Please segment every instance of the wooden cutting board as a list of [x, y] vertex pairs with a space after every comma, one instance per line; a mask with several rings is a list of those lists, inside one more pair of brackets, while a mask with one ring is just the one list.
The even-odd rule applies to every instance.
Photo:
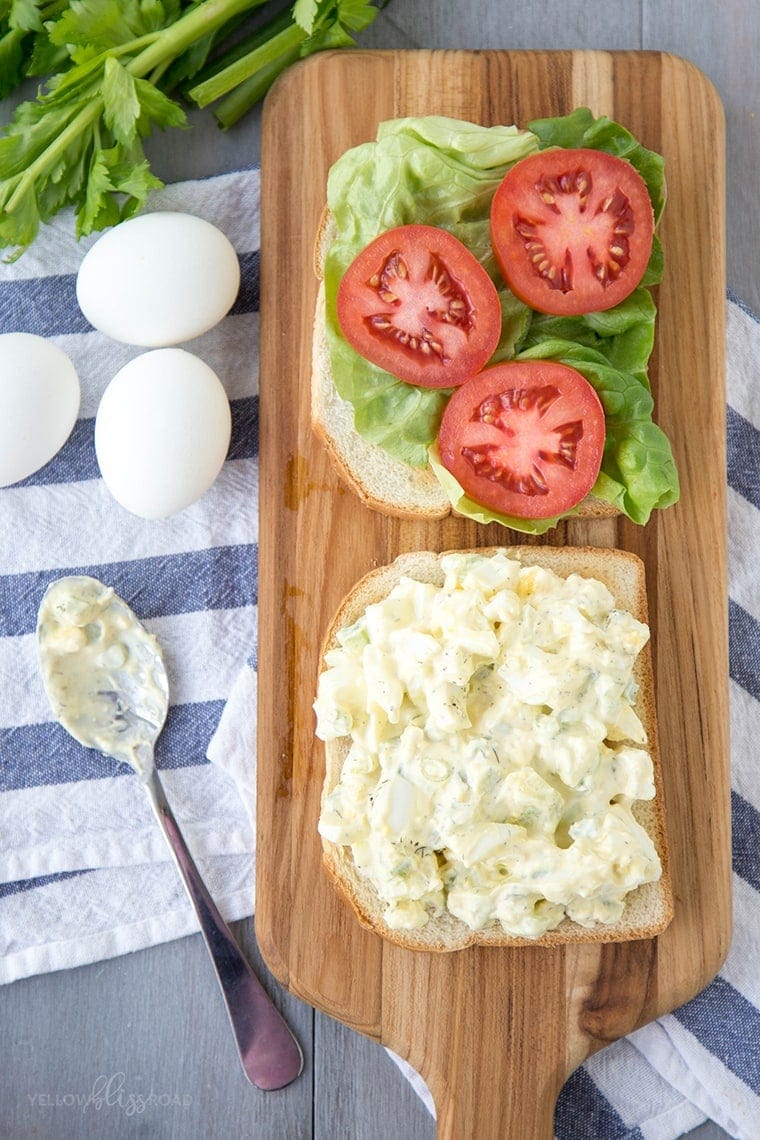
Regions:
[[[730, 937], [730, 849], [727, 704], [724, 326], [724, 126], [719, 100], [704, 76], [684, 60], [658, 53], [554, 52], [359, 52], [320, 55], [289, 70], [266, 100], [262, 151], [260, 545], [258, 767], [257, 935], [266, 962], [282, 983], [308, 1002], [395, 1050], [424, 1075], [436, 1101], [440, 1136], [482, 1140], [550, 1137], [556, 1096], [569, 1073], [596, 1049], [690, 999], [717, 973]], [[390, 519], [370, 511], [340, 484], [310, 427], [309, 390], [311, 329], [317, 283], [312, 274], [312, 245], [324, 199], [328, 166], [348, 147], [374, 137], [378, 120], [436, 112], [493, 125], [567, 113], [581, 103], [621, 121], [647, 146], [665, 154], [670, 197], [662, 226], [668, 273], [659, 290], [657, 344], [651, 371], [657, 418], [671, 438], [682, 481], [682, 501], [640, 529], [626, 521], [568, 522], [541, 542], [625, 547], [646, 561], [676, 919], [657, 940], [560, 948], [475, 948], [443, 956], [400, 950], [362, 928], [325, 878], [316, 826], [324, 765], [311, 714], [322, 635], [341, 597], [361, 574], [407, 550], [460, 548], [521, 541], [514, 533], [457, 519], [429, 524]]]

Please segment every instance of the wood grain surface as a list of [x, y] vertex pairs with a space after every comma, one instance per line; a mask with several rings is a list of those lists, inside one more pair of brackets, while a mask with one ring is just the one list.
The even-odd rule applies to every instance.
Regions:
[[[436, 1100], [442, 1137], [549, 1137], [556, 1096], [568, 1073], [595, 1049], [685, 1001], [713, 977], [726, 953], [730, 931], [729, 790], [728, 786], [724, 384], [723, 380], [724, 217], [722, 112], [714, 90], [698, 71], [682, 60], [657, 53], [437, 52], [327, 54], [293, 68], [269, 99], [263, 123], [259, 679], [257, 936], [265, 961], [290, 991], [407, 1057], [426, 1079]], [[310, 342], [316, 282], [310, 275], [311, 254], [329, 164], [347, 147], [374, 136], [377, 120], [405, 114], [441, 113], [493, 124], [567, 112], [582, 103], [618, 119], [666, 159], [670, 197], [662, 227], [668, 271], [660, 291], [657, 345], [652, 367], [657, 418], [671, 438], [682, 479], [682, 502], [640, 529], [625, 521], [569, 522], [541, 542], [623, 546], [646, 561], [676, 915], [673, 924], [658, 940], [560, 949], [475, 949], [444, 956], [401, 951], [362, 929], [322, 873], [316, 824], [323, 770], [311, 714], [322, 634], [342, 595], [361, 574], [401, 552], [514, 542], [515, 534], [456, 519], [424, 525], [373, 514], [340, 485], [311, 431], [309, 411]]]

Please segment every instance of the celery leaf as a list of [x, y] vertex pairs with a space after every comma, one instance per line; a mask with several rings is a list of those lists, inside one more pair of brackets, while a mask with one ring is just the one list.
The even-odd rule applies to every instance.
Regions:
[[117, 59], [110, 57], [106, 59], [102, 87], [102, 95], [104, 106], [104, 120], [116, 139], [124, 145], [129, 145], [137, 135], [137, 122], [141, 112], [141, 104], [136, 91], [134, 78]]
[[319, 6], [317, 0], [296, 0], [293, 6], [292, 13], [292, 17], [295, 23], [305, 32], [310, 35], [313, 32], [317, 18]]

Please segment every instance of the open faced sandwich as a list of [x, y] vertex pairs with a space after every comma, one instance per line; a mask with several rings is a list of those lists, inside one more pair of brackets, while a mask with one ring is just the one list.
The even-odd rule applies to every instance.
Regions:
[[363, 923], [399, 945], [418, 950], [452, 951], [474, 943], [506, 945], [625, 940], [654, 936], [666, 927], [672, 914], [662, 809], [662, 793], [643, 566], [636, 556], [615, 550], [550, 547], [512, 547], [455, 552], [406, 554], [362, 578], [343, 601], [327, 634], [316, 702], [317, 734], [325, 743], [326, 770], [319, 823], [326, 870]]
[[647, 367], [654, 341], [655, 307], [650, 288], [661, 279], [664, 258], [656, 230], [665, 202], [663, 159], [640, 145], [625, 128], [582, 107], [569, 116], [532, 122], [525, 131], [511, 126], [486, 127], [443, 117], [407, 118], [381, 123], [375, 140], [343, 153], [329, 173], [326, 209], [317, 242], [316, 267], [321, 281], [314, 324], [311, 419], [343, 478], [370, 507], [402, 517], [441, 518], [450, 512], [540, 535], [569, 515], [592, 517], [623, 513], [639, 524], [678, 499], [678, 479], [668, 440], [654, 421]]

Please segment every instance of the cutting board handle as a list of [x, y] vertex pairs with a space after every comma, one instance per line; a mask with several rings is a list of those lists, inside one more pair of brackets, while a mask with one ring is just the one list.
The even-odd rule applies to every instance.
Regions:
[[384, 954], [395, 978], [405, 981], [382, 996], [389, 1023], [401, 1025], [403, 1008], [428, 1009], [430, 1018], [425, 1033], [418, 1022], [412, 1039], [392, 1038], [385, 1041], [423, 1074], [436, 1104], [439, 1140], [552, 1140], [555, 1103], [568, 1072], [568, 1051], [564, 948], [498, 948], [472, 947], [457, 954], [407, 955], [396, 965], [395, 956], [403, 952], [385, 946]]
[[554, 1096], [539, 1094], [535, 1079], [531, 1082], [527, 1074], [505, 1076], [504, 1083], [494, 1084], [491, 1074], [481, 1081], [475, 1072], [470, 1086], [461, 1080], [457, 1089], [437, 1102], [437, 1140], [552, 1140], [555, 1103]]

